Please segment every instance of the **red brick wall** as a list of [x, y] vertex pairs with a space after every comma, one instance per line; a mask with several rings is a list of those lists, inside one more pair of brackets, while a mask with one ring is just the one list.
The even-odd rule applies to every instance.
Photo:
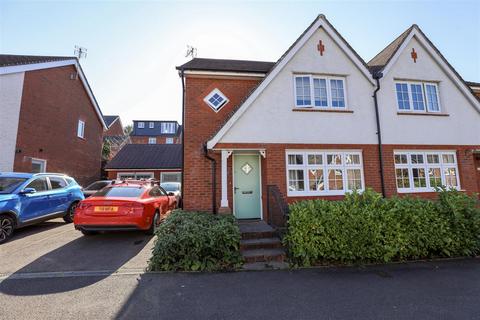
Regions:
[[[232, 78], [220, 79], [186, 76], [185, 122], [183, 134], [185, 135], [184, 142], [185, 161], [184, 184], [184, 208], [188, 210], [194, 210], [211, 211], [212, 207], [211, 190], [212, 186], [211, 173], [211, 162], [204, 157], [203, 146], [213, 133], [221, 127], [227, 116], [258, 83], [258, 79], [248, 79]], [[209, 94], [216, 87], [225, 94], [230, 101], [218, 112], [213, 111], [203, 100], [205, 96]], [[217, 202], [220, 203], [220, 156], [217, 154], [211, 154], [217, 161]]]
[[154, 173], [154, 177], [156, 180], [160, 180], [162, 171], [163, 172], [181, 172], [181, 170], [116, 170], [112, 171], [107, 171], [107, 175], [108, 179], [117, 179], [117, 177], [118, 173], [123, 172], [135, 172], [139, 173], [144, 172], [152, 172]]
[[[72, 176], [80, 183], [85, 185], [100, 178], [102, 138], [103, 128], [84, 87], [80, 79], [71, 80], [70, 75], [76, 71], [73, 66], [60, 67], [26, 72], [22, 97], [16, 149], [22, 151], [15, 154], [14, 170], [30, 172], [31, 168], [31, 157], [47, 160], [47, 171], [65, 173]], [[78, 119], [85, 120], [85, 140], [77, 137]]]
[[104, 136], [119, 136], [124, 135], [123, 128], [120, 119], [117, 119], [109, 128], [108, 130], [104, 132]]
[[[148, 144], [148, 141], [149, 137], [154, 137], [152, 136], [130, 136], [132, 145], [133, 144]], [[157, 136], [156, 139], [156, 144], [166, 144], [166, 141], [167, 137], [163, 136]], [[181, 144], [181, 138], [176, 136], [172, 138], [174, 139], [173, 140], [174, 144]]]

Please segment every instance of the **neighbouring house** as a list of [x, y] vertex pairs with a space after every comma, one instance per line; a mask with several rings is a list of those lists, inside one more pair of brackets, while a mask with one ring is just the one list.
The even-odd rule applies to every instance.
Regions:
[[480, 148], [480, 101], [476, 99], [469, 87], [417, 25], [410, 27], [368, 63], [363, 60], [324, 16], [320, 14], [276, 63], [268, 62], [195, 58], [177, 68], [185, 86], [184, 119], [184, 209], [231, 213], [238, 219], [271, 219], [277, 213], [270, 208], [305, 199], [341, 199], [346, 192], [371, 188], [387, 196], [411, 194], [423, 197], [436, 197], [435, 188], [443, 185], [470, 193], [480, 191], [480, 178], [474, 156]]
[[146, 120], [133, 120], [133, 127], [132, 131], [130, 135], [131, 143], [138, 144], [182, 144], [182, 126], [176, 121], [162, 121], [154, 120], [156, 121]]
[[124, 134], [124, 129], [119, 115], [104, 115], [103, 117], [106, 125], [108, 129], [104, 132], [104, 136], [123, 136]]
[[468, 86], [469, 85], [471, 89], [478, 98], [480, 98], [480, 83], [472, 82], [466, 82]]
[[181, 182], [182, 164], [182, 144], [127, 144], [117, 154], [105, 167], [109, 179], [148, 179], [152, 178], [164, 182]]
[[124, 133], [124, 129], [120, 117], [117, 115], [105, 115], [104, 120], [106, 124], [108, 129], [104, 133], [103, 141], [105, 149], [106, 146], [108, 152], [104, 153], [103, 158], [104, 162], [111, 160], [119, 151], [122, 147], [130, 142], [130, 137]]
[[55, 172], [64, 173], [74, 177], [81, 184], [86, 184], [100, 177], [103, 132], [106, 127], [101, 111], [79, 63], [75, 57], [9, 55], [1, 54], [0, 60], [0, 171], [33, 172]]

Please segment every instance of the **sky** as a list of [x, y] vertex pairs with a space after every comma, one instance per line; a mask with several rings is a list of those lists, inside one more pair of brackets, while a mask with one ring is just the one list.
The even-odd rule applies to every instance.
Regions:
[[124, 126], [135, 120], [181, 120], [181, 82], [175, 67], [189, 61], [185, 56], [188, 44], [197, 48], [197, 57], [270, 61], [276, 61], [320, 13], [325, 14], [327, 18], [365, 61], [369, 60], [413, 23], [418, 25], [466, 81], [480, 82], [480, 1], [327, 1], [305, 2], [244, 1], [240, 2], [226, 1], [215, 2], [194, 1], [11, 1], [0, 0], [0, 53], [34, 55], [73, 55], [75, 44], [87, 48], [87, 57], [81, 60], [82, 67], [104, 115], [120, 115]]

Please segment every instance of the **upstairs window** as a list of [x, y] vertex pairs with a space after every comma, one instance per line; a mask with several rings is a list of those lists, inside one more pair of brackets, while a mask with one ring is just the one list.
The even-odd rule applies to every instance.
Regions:
[[436, 83], [420, 82], [395, 82], [398, 111], [428, 112], [441, 112], [438, 94], [438, 87]]
[[149, 122], [149, 128], [152, 129], [154, 128], [154, 122]]
[[148, 142], [148, 144], [155, 144], [157, 143], [156, 138], [157, 137], [149, 137]]
[[174, 134], [176, 131], [176, 124], [173, 122], [162, 122], [161, 125], [161, 132], [164, 134]]
[[145, 127], [145, 123], [143, 122], [138, 122], [138, 123], [137, 127], [139, 128], [143, 128], [142, 129]]
[[85, 122], [82, 120], [78, 120], [77, 133], [77, 137], [84, 139], [85, 129]]
[[347, 106], [346, 99], [345, 78], [311, 75], [299, 75], [294, 77], [295, 86], [295, 106], [298, 108], [341, 109], [345, 109]]
[[207, 95], [204, 99], [205, 103], [211, 107], [215, 112], [217, 112], [225, 105], [229, 102], [228, 98], [218, 89], [215, 89]]
[[166, 138], [166, 144], [173, 144], [174, 141], [173, 138]]

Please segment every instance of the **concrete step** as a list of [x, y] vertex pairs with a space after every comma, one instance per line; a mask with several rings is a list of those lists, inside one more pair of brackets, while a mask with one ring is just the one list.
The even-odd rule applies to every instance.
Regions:
[[255, 249], [260, 249], [281, 248], [282, 244], [279, 238], [275, 237], [271, 237], [273, 238], [263, 238], [249, 239], [245, 239], [240, 241], [240, 249], [242, 250]]
[[285, 250], [282, 248], [273, 248], [271, 249], [255, 249], [245, 250], [241, 251], [243, 257], [246, 263], [263, 262], [268, 262], [272, 261], [283, 262], [286, 256]]
[[277, 270], [288, 269], [288, 263], [284, 262], [271, 261], [267, 262], [261, 262], [245, 263], [242, 267], [243, 270], [250, 271], [254, 271], [273, 270]]
[[254, 231], [248, 232], [241, 232], [241, 238], [244, 240], [252, 239], [269, 238], [273, 238], [277, 236], [275, 231], [258, 231], [260, 232]]

